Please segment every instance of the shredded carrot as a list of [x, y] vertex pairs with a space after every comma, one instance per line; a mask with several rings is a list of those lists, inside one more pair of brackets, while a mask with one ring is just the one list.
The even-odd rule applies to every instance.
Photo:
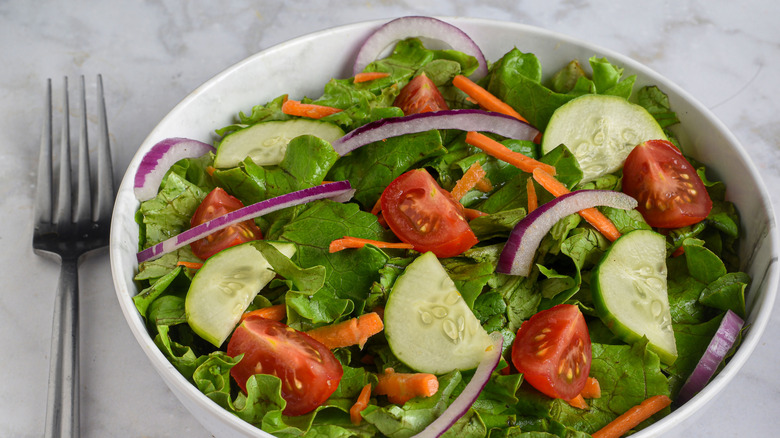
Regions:
[[527, 180], [526, 188], [527, 188], [528, 209], [528, 213], [534, 211], [538, 206], [538, 200], [537, 195], [533, 181], [533, 180], [530, 176]]
[[373, 312], [335, 324], [321, 327], [305, 332], [310, 336], [323, 344], [330, 349], [357, 345], [362, 348], [368, 338], [382, 331], [383, 329], [383, 321], [377, 313]]
[[678, 257], [684, 254], [685, 252], [684, 246], [680, 246], [670, 255], [673, 257]]
[[381, 211], [381, 199], [382, 198], [378, 199], [372, 208], [371, 213], [371, 214], [376, 215], [378, 215]]
[[322, 118], [342, 111], [341, 109], [327, 106], [312, 104], [306, 104], [293, 100], [286, 100], [282, 106], [282, 112], [289, 115], [305, 117], [316, 119]]
[[[617, 240], [621, 234], [610, 220], [595, 208], [590, 208], [579, 211], [579, 214], [589, 223], [611, 241]], [[569, 193], [569, 190], [560, 182], [548, 173], [540, 169], [533, 170], [533, 177], [539, 184], [556, 197]]]
[[390, 73], [386, 72], [363, 72], [355, 75], [354, 78], [353, 83], [359, 83], [371, 81], [378, 79], [384, 78], [390, 76]]
[[370, 244], [380, 248], [401, 249], [413, 249], [413, 245], [401, 242], [397, 243], [366, 239], [348, 236], [342, 237], [344, 238], [333, 240], [329, 246], [329, 252], [332, 253], [340, 251], [349, 248], [361, 248], [368, 244]]
[[581, 392], [580, 395], [585, 398], [590, 399], [596, 399], [601, 397], [601, 391], [599, 382], [596, 378], [592, 377], [588, 377], [584, 388]]
[[665, 395], [657, 395], [648, 398], [638, 405], [634, 406], [598, 431], [591, 435], [594, 438], [618, 438], [622, 436], [638, 425], [642, 422], [671, 404], [671, 399]]
[[203, 264], [203, 263], [190, 262], [182, 261], [178, 261], [176, 266], [183, 266], [190, 269], [194, 269], [196, 270], [201, 268]]
[[205, 170], [206, 170], [206, 172], [209, 176], [213, 176], [214, 172], [216, 171], [215, 167], [211, 166], [207, 166]]
[[361, 412], [367, 407], [370, 400], [372, 385], [369, 383], [364, 386], [361, 391], [356, 401], [350, 409], [350, 418], [351, 422], [355, 425], [360, 425], [362, 418]]
[[528, 173], [532, 173], [534, 169], [539, 168], [552, 175], [556, 173], [555, 167], [541, 162], [517, 152], [511, 150], [497, 141], [475, 131], [468, 131], [466, 138], [466, 142], [482, 150], [488, 154], [498, 159], [506, 162]]
[[483, 192], [488, 192], [492, 191], [494, 187], [492, 183], [487, 176], [484, 176], [480, 181], [479, 180], [475, 186], [477, 189]]
[[490, 111], [497, 112], [514, 117], [522, 121], [527, 123], [527, 120], [516, 111], [509, 105], [502, 101], [482, 87], [478, 85], [463, 75], [457, 75], [453, 80], [453, 85], [465, 93], [482, 107]]
[[286, 304], [278, 304], [254, 310], [249, 312], [245, 312], [241, 317], [241, 322], [247, 317], [252, 315], [256, 315], [266, 319], [277, 321], [282, 321], [287, 317], [286, 308]]
[[478, 217], [485, 216], [489, 214], [475, 209], [466, 208], [465, 210], [464, 208], [464, 213], [467, 220], [472, 220]]
[[578, 409], [587, 410], [589, 409], [589, 406], [581, 393], [574, 398], [566, 401], [569, 405]]
[[378, 382], [376, 387], [374, 393], [378, 395], [386, 395], [389, 401], [398, 405], [402, 405], [412, 398], [421, 397], [429, 397], [435, 394], [438, 390], [439, 383], [435, 375], [427, 373], [395, 373], [392, 368], [387, 368], [384, 373], [378, 374]]
[[467, 192], [473, 188], [485, 177], [486, 173], [479, 162], [475, 162], [467, 169], [462, 178], [458, 180], [450, 193], [455, 200], [460, 200]]

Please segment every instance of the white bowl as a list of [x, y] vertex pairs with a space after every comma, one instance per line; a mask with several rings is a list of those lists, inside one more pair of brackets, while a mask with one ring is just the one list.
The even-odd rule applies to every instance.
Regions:
[[[132, 192], [133, 178], [142, 157], [156, 142], [168, 137], [188, 137], [211, 143], [215, 129], [232, 123], [236, 114], [285, 93], [294, 98], [319, 96], [328, 79], [351, 77], [352, 61], [362, 41], [385, 21], [373, 21], [337, 27], [294, 39], [263, 51], [225, 70], [192, 92], [161, 121], [145, 140], [131, 162], [119, 189], [112, 222], [110, 245], [111, 268], [118, 299], [125, 317], [135, 337], [159, 374], [177, 397], [210, 432], [219, 437], [271, 436], [230, 414], [202, 394], [173, 367], [155, 345], [131, 299], [138, 291], [133, 280], [137, 267], [136, 255], [139, 230], [133, 218], [139, 204]], [[778, 256], [778, 234], [769, 196], [754, 166], [737, 140], [711, 112], [680, 88], [657, 73], [627, 57], [569, 37], [537, 28], [513, 23], [470, 18], [443, 18], [468, 33], [482, 49], [488, 60], [496, 60], [516, 45], [522, 51], [536, 53], [546, 73], [553, 72], [573, 59], [587, 60], [592, 55], [603, 56], [625, 68], [625, 74], [638, 74], [637, 87], [654, 83], [668, 94], [671, 105], [682, 122], [683, 131], [676, 131], [687, 153], [707, 164], [728, 186], [728, 198], [735, 203], [742, 214], [743, 239], [740, 251], [744, 270], [754, 279], [748, 294], [748, 323], [750, 327], [739, 349], [719, 375], [698, 395], [670, 415], [634, 436], [638, 438], [659, 435], [673, 428], [699, 411], [725, 387], [743, 365], [759, 341], [769, 319], [780, 274], [776, 260]]]

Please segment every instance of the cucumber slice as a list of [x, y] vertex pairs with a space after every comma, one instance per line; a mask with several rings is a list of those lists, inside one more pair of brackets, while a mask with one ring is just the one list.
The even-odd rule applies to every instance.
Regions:
[[344, 131], [337, 125], [333, 123], [310, 119], [294, 119], [286, 121], [272, 121], [255, 124], [227, 135], [219, 144], [214, 163], [215, 168], [226, 168], [238, 166], [245, 158], [250, 157], [255, 164], [263, 166], [279, 164], [284, 157], [288, 143], [292, 139], [301, 135], [313, 135], [331, 143], [344, 135]]
[[620, 169], [631, 150], [637, 145], [648, 140], [667, 138], [663, 130], [650, 113], [642, 107], [617, 96], [589, 94], [574, 98], [554, 111], [542, 138], [542, 153], [547, 153], [564, 143], [578, 161], [583, 174], [582, 182], [587, 182]]
[[[259, 291], [274, 278], [275, 273], [261, 252], [250, 241], [243, 244], [228, 248], [208, 258], [193, 278], [185, 300], [185, 312], [188, 323], [195, 333], [215, 346], [220, 347], [237, 325], [242, 315]], [[295, 245], [290, 243], [269, 242], [288, 258], [295, 253]]]
[[671, 364], [677, 359], [677, 352], [667, 292], [666, 241], [662, 235], [650, 230], [635, 230], [624, 235], [617, 239], [594, 270], [592, 275], [591, 286], [596, 311], [605, 324], [620, 338], [629, 343], [638, 342], [644, 335], [649, 341], [648, 348], [657, 353], [664, 363]]
[[468, 370], [477, 367], [491, 343], [490, 338], [461, 296], [452, 280], [434, 254], [428, 251], [413, 261], [396, 281], [388, 298], [384, 314], [385, 334], [391, 349], [400, 361], [416, 371], [440, 375], [455, 370]]

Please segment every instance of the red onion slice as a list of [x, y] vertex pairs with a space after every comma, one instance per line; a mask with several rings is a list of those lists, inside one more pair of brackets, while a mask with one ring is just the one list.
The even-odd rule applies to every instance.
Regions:
[[162, 179], [171, 166], [178, 161], [185, 158], [196, 158], [216, 150], [213, 146], [199, 141], [185, 138], [167, 138], [154, 145], [143, 157], [134, 178], [134, 193], [137, 199], [142, 202], [154, 198], [157, 194]]
[[542, 239], [560, 219], [584, 209], [599, 206], [607, 206], [627, 210], [634, 209], [637, 205], [637, 200], [621, 192], [606, 190], [579, 190], [561, 196], [540, 206], [516, 224], [510, 235], [508, 240], [501, 253], [497, 266], [497, 272], [513, 275], [526, 276], [530, 273], [535, 253]]
[[480, 48], [467, 34], [457, 27], [435, 18], [422, 16], [408, 16], [395, 19], [383, 25], [367, 38], [359, 50], [353, 66], [353, 74], [357, 74], [363, 71], [366, 66], [378, 58], [386, 48], [395, 43], [406, 38], [419, 37], [442, 41], [447, 44], [453, 49], [475, 57], [479, 63], [478, 67], [470, 77], [475, 80], [484, 77], [488, 71], [486, 60]]
[[472, 109], [461, 109], [459, 110], [446, 110], [422, 113], [399, 117], [387, 118], [375, 121], [362, 126], [334, 141], [332, 145], [338, 154], [342, 156], [364, 145], [392, 137], [436, 129], [456, 129], [466, 131], [474, 131], [489, 132], [509, 138], [532, 141], [539, 131], [532, 126], [513, 117], [494, 112]]
[[474, 403], [489, 380], [493, 372], [499, 363], [502, 356], [503, 338], [499, 332], [494, 332], [489, 335], [493, 342], [491, 347], [486, 352], [485, 356], [479, 364], [472, 378], [462, 392], [444, 412], [421, 432], [413, 436], [413, 438], [437, 438], [447, 431], [455, 422], [468, 412], [468, 410]]
[[712, 377], [717, 370], [719, 366], [735, 343], [744, 324], [744, 320], [730, 310], [728, 310], [722, 320], [719, 327], [699, 362], [692, 373], [688, 378], [681, 388], [676, 399], [676, 404], [680, 405], [686, 402], [702, 390]]
[[205, 237], [226, 227], [288, 207], [306, 203], [316, 200], [328, 198], [335, 199], [342, 203], [352, 197], [353, 189], [348, 181], [339, 181], [320, 185], [289, 193], [244, 207], [196, 226], [177, 235], [137, 253], [137, 259], [139, 263], [154, 259]]

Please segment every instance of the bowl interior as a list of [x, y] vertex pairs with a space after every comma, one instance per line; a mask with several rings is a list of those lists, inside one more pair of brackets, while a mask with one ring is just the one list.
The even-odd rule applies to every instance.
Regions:
[[[286, 93], [292, 98], [318, 97], [328, 79], [351, 77], [351, 63], [362, 41], [385, 21], [373, 21], [334, 28], [298, 38], [263, 51], [230, 67], [196, 89], [172, 110], [147, 137], [132, 160], [119, 188], [112, 224], [110, 247], [111, 267], [117, 296], [128, 325], [155, 368], [174, 393], [205, 427], [217, 436], [269, 436], [222, 409], [203, 395], [180, 375], [155, 346], [131, 300], [138, 291], [133, 279], [137, 266], [136, 258], [138, 231], [134, 216], [139, 204], [132, 193], [133, 178], [142, 157], [156, 142], [169, 137], [186, 137], [208, 142], [214, 141], [214, 129], [230, 124], [239, 111], [248, 112], [252, 107]], [[515, 46], [524, 52], [536, 53], [542, 63], [544, 72], [552, 73], [573, 59], [579, 59], [585, 66], [590, 56], [604, 57], [625, 68], [625, 75], [638, 75], [637, 87], [654, 83], [669, 95], [670, 103], [682, 122], [676, 131], [687, 153], [706, 164], [728, 187], [727, 197], [736, 204], [742, 216], [743, 241], [740, 250], [745, 270], [754, 278], [748, 296], [748, 322], [752, 326], [731, 362], [707, 388], [685, 405], [659, 422], [635, 435], [639, 437], [660, 434], [696, 412], [731, 380], [755, 347], [768, 321], [778, 283], [778, 237], [770, 200], [754, 166], [734, 136], [707, 109], [678, 87], [650, 69], [620, 54], [559, 34], [519, 24], [480, 19], [442, 18], [464, 30], [482, 49], [488, 60], [495, 60]]]

